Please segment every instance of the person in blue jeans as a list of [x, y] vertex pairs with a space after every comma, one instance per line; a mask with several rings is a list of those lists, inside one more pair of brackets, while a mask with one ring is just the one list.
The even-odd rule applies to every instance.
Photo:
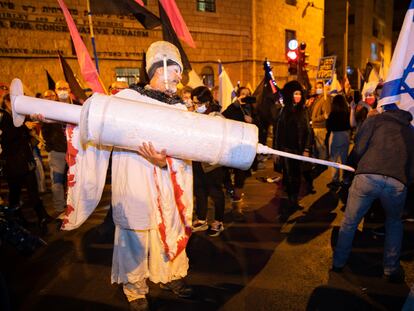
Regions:
[[412, 116], [408, 111], [399, 110], [397, 105], [393, 104], [383, 105], [383, 112], [365, 120], [357, 134], [353, 151], [353, 156], [357, 165], [355, 176], [350, 189], [344, 218], [340, 230], [333, 257], [333, 271], [340, 272], [345, 265], [351, 252], [354, 235], [358, 225], [375, 199], [380, 199], [385, 212], [385, 234], [384, 257], [383, 261], [384, 275], [390, 282], [403, 282], [405, 273], [400, 265], [400, 254], [403, 232], [401, 216], [403, 211], [407, 193], [407, 187], [414, 179], [414, 129], [411, 125]]

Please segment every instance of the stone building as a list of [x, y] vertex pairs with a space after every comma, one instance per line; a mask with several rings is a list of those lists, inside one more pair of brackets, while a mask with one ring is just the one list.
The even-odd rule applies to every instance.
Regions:
[[[392, 32], [393, 10], [393, 0], [348, 0], [349, 4], [348, 27], [349, 25], [348, 44], [348, 72], [351, 78], [351, 83], [355, 88], [357, 85], [357, 69], [364, 70], [368, 62], [374, 64], [378, 71], [382, 61], [384, 61], [385, 72], [389, 66], [392, 55]], [[337, 55], [337, 69], [339, 76], [343, 76], [344, 48], [344, 38], [346, 23], [346, 0], [338, 1], [326, 1], [325, 14], [325, 55]]]
[[[194, 70], [211, 84], [218, 84], [218, 60], [221, 60], [233, 83], [249, 84], [254, 87], [259, 83], [263, 76], [262, 64], [266, 57], [271, 61], [277, 81], [282, 85], [289, 78], [286, 57], [286, 47], [288, 39], [296, 37], [300, 41], [305, 41], [310, 55], [309, 64], [311, 78], [315, 76], [318, 60], [323, 51], [323, 24], [324, 0], [228, 0], [224, 1], [206, 0], [175, 0], [197, 45], [196, 49], [183, 45]], [[9, 0], [0, 2], [0, 82], [9, 83], [13, 77], [19, 77], [33, 91], [43, 91], [47, 88], [46, 69], [55, 80], [62, 79], [63, 75], [57, 57], [57, 50], [65, 57], [77, 76], [81, 80], [75, 53], [65, 21], [58, 4], [55, 0]], [[127, 79], [132, 82], [138, 76], [143, 52], [153, 42], [162, 38], [161, 27], [146, 31], [132, 16], [94, 15], [93, 19], [99, 63], [100, 75], [106, 87], [116, 79]], [[67, 5], [92, 56], [85, 0], [65, 0]], [[158, 15], [158, 1], [146, 0], [147, 8]]]

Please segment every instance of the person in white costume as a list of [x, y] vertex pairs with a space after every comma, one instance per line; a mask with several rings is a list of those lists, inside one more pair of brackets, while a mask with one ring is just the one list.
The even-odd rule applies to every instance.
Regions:
[[[137, 152], [114, 148], [112, 158], [112, 200], [114, 221], [116, 225], [111, 279], [113, 283], [122, 283], [124, 292], [133, 310], [145, 310], [149, 307], [145, 296], [148, 292], [147, 278], [156, 283], [161, 283], [161, 287], [172, 291], [180, 297], [190, 297], [193, 289], [184, 283], [183, 278], [187, 275], [188, 263], [185, 247], [191, 232], [192, 207], [192, 175], [191, 162], [169, 158], [165, 149], [157, 153], [155, 146], [148, 142], [139, 147]], [[140, 93], [170, 104], [185, 107], [174, 94], [180, 81], [183, 68], [179, 52], [175, 46], [165, 41], [158, 41], [151, 45], [146, 53], [147, 70], [151, 82], [144, 88], [134, 88]]]
[[[155, 283], [181, 297], [190, 297], [193, 289], [183, 281], [189, 266], [185, 250], [191, 231], [193, 208], [193, 181], [191, 161], [187, 161], [169, 157], [168, 150], [160, 150], [149, 141], [137, 147], [137, 151], [116, 148], [112, 149], [112, 196], [113, 218], [115, 225], [115, 232], [111, 282], [123, 285], [123, 289], [132, 310], [149, 310], [146, 295], [148, 291], [147, 279]], [[78, 228], [94, 210], [99, 202], [105, 183], [105, 178], [111, 152], [111, 148], [90, 143], [82, 144], [78, 126], [67, 127], [68, 146], [68, 191], [67, 210], [62, 225], [62, 230], [70, 230]], [[130, 89], [122, 90], [114, 96], [132, 100], [146, 101], [150, 103], [155, 99], [166, 104], [172, 109], [187, 109], [179, 97], [175, 95], [183, 67], [178, 49], [173, 45], [164, 41], [158, 41], [150, 45], [146, 54], [146, 68], [151, 82], [143, 88], [133, 84]]]

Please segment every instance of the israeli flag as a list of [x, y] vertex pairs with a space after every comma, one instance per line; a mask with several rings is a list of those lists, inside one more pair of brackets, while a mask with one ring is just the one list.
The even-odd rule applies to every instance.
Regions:
[[392, 59], [389, 72], [381, 94], [381, 98], [379, 104], [381, 106], [393, 103], [397, 103], [400, 109], [408, 110], [414, 117], [414, 0], [412, 0], [405, 16], [404, 22], [402, 27]]
[[230, 79], [221, 62], [219, 60], [219, 67], [218, 71], [219, 75], [219, 102], [222, 108], [221, 109], [222, 113], [232, 102], [234, 88]]

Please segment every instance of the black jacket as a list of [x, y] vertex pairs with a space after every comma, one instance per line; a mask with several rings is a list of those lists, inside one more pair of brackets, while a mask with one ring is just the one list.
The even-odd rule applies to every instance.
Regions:
[[53, 151], [58, 152], [66, 152], [67, 148], [67, 142], [65, 134], [65, 129], [66, 125], [59, 123], [42, 123], [42, 134], [45, 141], [45, 148], [47, 152]]
[[[277, 124], [275, 146], [276, 149], [282, 150], [298, 154], [302, 154], [305, 149], [310, 149], [310, 131], [308, 113], [304, 105], [305, 98], [304, 96], [304, 92], [300, 84], [296, 81], [289, 81], [282, 90], [284, 101], [284, 106], [280, 114], [279, 119]], [[298, 105], [293, 104], [293, 93], [297, 90], [301, 91], [302, 95], [302, 100]]]
[[227, 107], [227, 108], [222, 114], [225, 118], [234, 120], [236, 121], [245, 122], [244, 116], [247, 115], [251, 116], [251, 108], [249, 104], [244, 104], [242, 105], [237, 101]]
[[387, 111], [378, 115], [367, 118], [363, 123], [356, 136], [353, 154], [355, 160], [357, 164], [356, 174], [375, 174], [392, 177], [407, 185], [414, 181], [414, 129], [410, 124], [412, 117], [410, 113], [403, 110], [396, 110], [394, 111]]
[[20, 178], [35, 168], [35, 163], [30, 142], [31, 137], [29, 131], [25, 125], [18, 127], [14, 127], [11, 115], [6, 111], [0, 108], [0, 128], [2, 132], [1, 137], [2, 157], [4, 161], [4, 169], [8, 178]]

